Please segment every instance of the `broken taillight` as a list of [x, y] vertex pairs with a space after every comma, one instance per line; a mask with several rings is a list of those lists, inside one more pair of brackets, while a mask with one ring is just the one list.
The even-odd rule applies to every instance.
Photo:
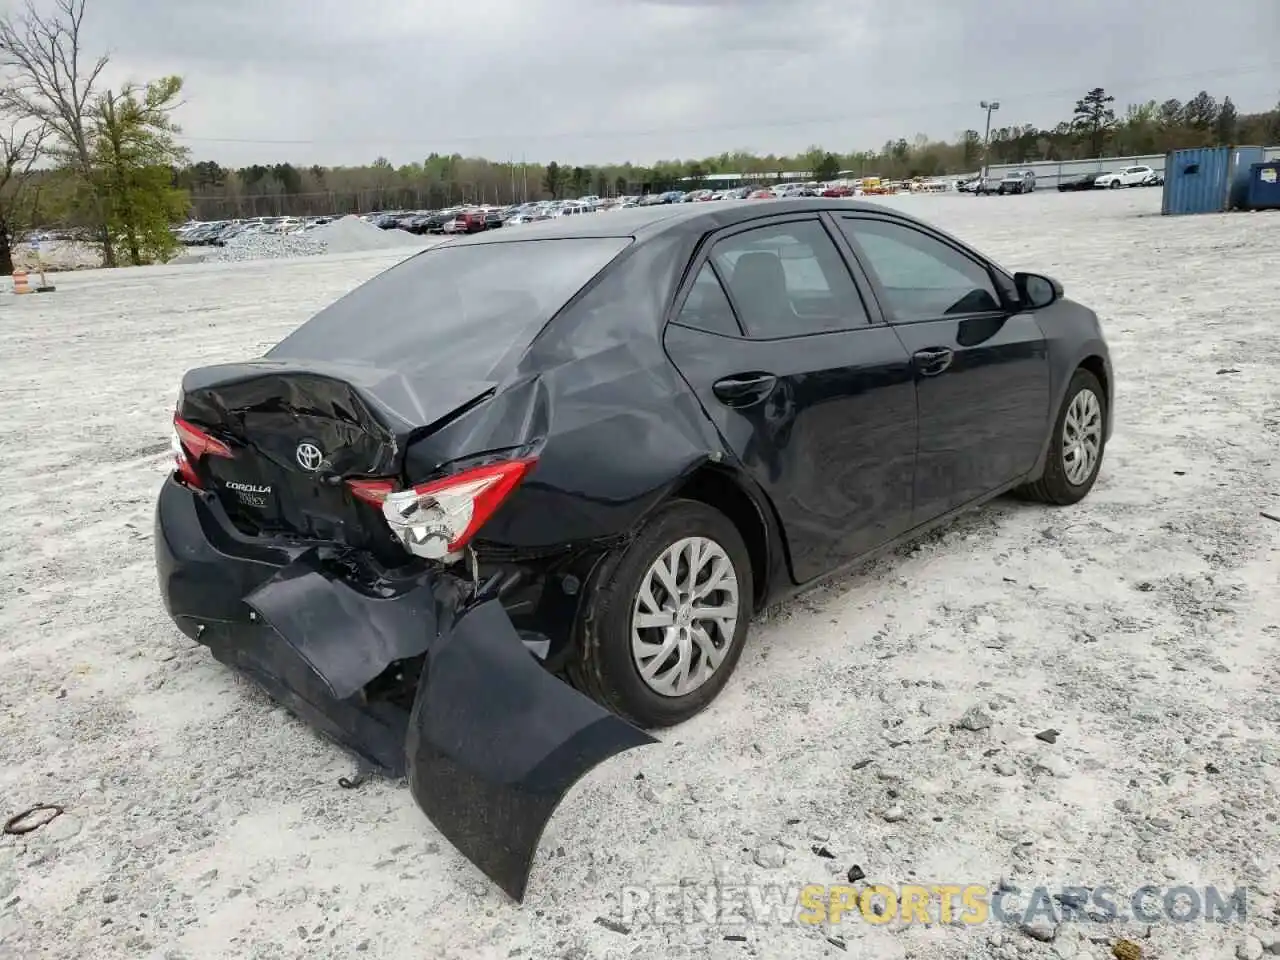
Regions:
[[199, 489], [204, 487], [194, 467], [195, 462], [207, 455], [228, 458], [233, 456], [231, 449], [225, 444], [175, 414], [174, 419], [174, 435], [172, 445], [175, 457], [177, 471], [184, 483]]
[[449, 561], [455, 558], [534, 466], [536, 458], [505, 461], [474, 468], [402, 491], [395, 491], [393, 482], [385, 480], [348, 480], [348, 487], [357, 498], [381, 507], [384, 517], [395, 535], [412, 554], [428, 559]]

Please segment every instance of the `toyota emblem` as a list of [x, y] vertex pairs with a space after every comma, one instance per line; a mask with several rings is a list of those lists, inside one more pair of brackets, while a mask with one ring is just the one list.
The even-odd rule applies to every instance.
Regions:
[[299, 444], [296, 450], [295, 456], [299, 466], [308, 471], [313, 472], [319, 469], [325, 457], [319, 447], [313, 443], [305, 441]]

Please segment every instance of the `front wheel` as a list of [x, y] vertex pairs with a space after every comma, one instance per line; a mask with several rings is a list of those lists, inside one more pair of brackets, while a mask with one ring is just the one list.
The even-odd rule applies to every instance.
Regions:
[[1109, 185], [1111, 189], [1115, 189], [1121, 187], [1121, 183], [1118, 181], [1112, 181]]
[[1044, 471], [1038, 480], [1022, 488], [1021, 492], [1030, 499], [1058, 505], [1070, 505], [1082, 500], [1092, 489], [1102, 462], [1105, 445], [1106, 402], [1104, 392], [1096, 376], [1083, 368], [1077, 369], [1070, 382], [1054, 426]]
[[635, 539], [610, 566], [593, 589], [582, 624], [578, 656], [568, 670], [573, 683], [604, 706], [645, 728], [660, 728], [683, 722], [704, 709], [726, 685], [739, 659], [753, 608], [752, 572], [749, 554], [739, 531], [726, 516], [698, 501], [678, 500], [665, 505], [646, 522]]

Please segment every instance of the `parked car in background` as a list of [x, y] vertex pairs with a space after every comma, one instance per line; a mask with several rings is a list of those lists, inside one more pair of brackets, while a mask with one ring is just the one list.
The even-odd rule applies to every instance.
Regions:
[[451, 234], [462, 233], [470, 234], [485, 230], [487, 226], [486, 217], [483, 211], [475, 210], [466, 210], [458, 213], [448, 222], [444, 224], [442, 232]]
[[507, 220], [505, 224], [513, 226], [552, 219], [550, 214], [544, 211], [532, 210], [516, 213]]
[[1154, 168], [1144, 165], [1135, 165], [1122, 168], [1118, 171], [1099, 174], [1094, 185], [1099, 188], [1106, 188], [1135, 187], [1143, 185], [1147, 178], [1155, 174]]
[[445, 228], [446, 224], [451, 223], [455, 218], [457, 211], [451, 210], [449, 211], [439, 211], [430, 215], [423, 225], [422, 232], [429, 234], [440, 234], [446, 232]]
[[758, 189], [749, 193], [747, 199], [758, 200], [764, 199], [769, 200], [776, 199], [777, 195], [772, 190], [766, 189]]
[[1036, 184], [1036, 178], [1034, 172], [1030, 170], [1015, 170], [1007, 173], [1001, 178], [996, 191], [999, 195], [1012, 194], [1024, 194], [1033, 192]]
[[1086, 190], [1092, 190], [1099, 175], [1096, 173], [1090, 173], [1060, 182], [1057, 188], [1059, 192], [1072, 192]]

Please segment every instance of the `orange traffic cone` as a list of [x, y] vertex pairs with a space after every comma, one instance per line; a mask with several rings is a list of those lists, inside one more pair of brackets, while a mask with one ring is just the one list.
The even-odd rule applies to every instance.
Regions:
[[13, 290], [14, 294], [28, 294], [32, 292], [29, 286], [28, 279], [28, 272], [22, 269], [14, 269], [12, 276], [14, 289]]

